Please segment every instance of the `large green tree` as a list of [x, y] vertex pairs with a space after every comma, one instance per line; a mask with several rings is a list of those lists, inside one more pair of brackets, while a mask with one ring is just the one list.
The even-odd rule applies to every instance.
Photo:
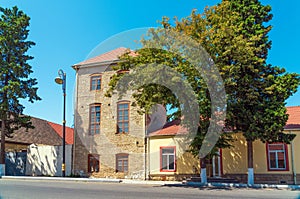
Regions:
[[28, 101], [33, 103], [36, 100], [40, 100], [40, 98], [37, 94], [37, 80], [29, 77], [32, 72], [32, 68], [28, 61], [34, 58], [26, 53], [35, 43], [31, 41], [26, 41], [29, 33], [29, 25], [30, 17], [16, 7], [10, 8], [0, 8], [1, 15], [0, 22], [0, 98], [0, 109], [1, 131], [1, 153], [0, 164], [5, 164], [5, 136], [9, 137], [13, 136], [14, 131], [22, 127], [27, 128], [33, 128], [30, 121], [30, 117], [22, 115], [24, 107], [20, 102], [20, 99], [28, 99]]
[[[178, 93], [174, 94], [172, 89], [166, 87], [162, 82], [167, 81], [169, 85], [175, 82], [175, 78], [165, 76], [166, 72], [158, 69], [161, 65], [170, 67], [180, 74], [182, 80], [186, 81], [191, 87], [196, 97], [198, 113], [199, 117], [190, 119], [194, 122], [185, 124], [191, 132], [193, 139], [191, 146], [191, 152], [196, 155], [199, 155], [199, 151], [204, 140], [208, 140], [207, 135], [208, 130], [211, 125], [212, 117], [211, 94], [209, 91], [207, 79], [203, 78], [202, 71], [197, 70], [190, 61], [184, 56], [193, 57], [193, 53], [191, 49], [182, 49], [178, 51], [183, 40], [190, 40], [186, 38], [180, 38], [180, 31], [174, 30], [178, 33], [176, 37], [169, 38], [171, 33], [165, 32], [164, 30], [174, 29], [168, 23], [165, 19], [162, 23], [165, 27], [149, 30], [149, 39], [142, 41], [144, 47], [136, 51], [139, 56], [131, 56], [130, 52], [121, 57], [122, 62], [113, 69], [120, 70], [137, 70], [137, 68], [145, 66], [144, 64], [155, 63], [156, 68], [156, 72], [144, 70], [142, 77], [137, 77], [136, 72], [133, 75], [132, 81], [137, 82], [138, 78], [147, 83], [147, 79], [158, 79], [164, 77], [156, 81], [161, 83], [151, 84], [146, 84], [136, 89], [136, 91], [133, 95], [138, 105], [148, 113], [153, 105], [157, 104], [170, 105], [170, 109], [177, 109], [168, 117], [174, 119], [179, 119], [182, 115], [186, 120], [189, 114], [184, 114], [181, 107], [186, 107], [188, 103], [184, 104], [179, 102], [179, 98]], [[203, 171], [206, 171], [205, 159], [214, 155], [218, 148], [223, 148], [230, 147], [231, 136], [228, 132], [220, 135], [212, 135], [220, 138], [216, 144], [209, 153], [202, 157], [201, 166]], [[117, 73], [110, 82], [111, 88], [107, 94], [110, 96], [119, 80], [123, 77], [124, 73]], [[207, 35], [206, 21], [202, 19], [199, 25]], [[209, 60], [209, 59], [198, 54], [195, 56], [200, 56], [199, 62], [203, 59]], [[181, 89], [184, 95], [187, 90], [182, 85]], [[195, 135], [192, 133], [195, 126], [197, 134]], [[206, 175], [202, 178], [206, 183]], [[194, 41], [199, 45], [198, 38]], [[191, 98], [188, 94], [184, 98]], [[233, 24], [232, 30], [236, 28]], [[208, 77], [208, 79], [213, 79], [213, 77]], [[169, 76], [172, 72], [168, 71]], [[158, 44], [158, 47], [154, 44]], [[148, 68], [151, 68], [149, 64]], [[196, 48], [195, 50], [200, 50]]]
[[[194, 12], [187, 18], [180, 21], [176, 21], [175, 29], [191, 36], [200, 42], [213, 58], [224, 80], [228, 99], [228, 105], [226, 121], [226, 127], [234, 132], [242, 132], [247, 141], [248, 153], [248, 184], [254, 184], [253, 169], [253, 155], [252, 142], [259, 139], [263, 142], [276, 142], [278, 141], [288, 143], [293, 139], [295, 135], [288, 135], [283, 133], [283, 129], [288, 117], [286, 113], [285, 102], [287, 98], [297, 91], [299, 83], [299, 75], [294, 73], [286, 73], [284, 69], [279, 67], [274, 67], [266, 62], [268, 51], [271, 47], [271, 42], [267, 36], [272, 27], [267, 24], [272, 18], [271, 7], [262, 5], [258, 0], [223, 0], [221, 3], [208, 9], [201, 15]], [[170, 23], [164, 22], [165, 27], [170, 27]]]
[[[161, 23], [164, 30], [172, 30], [190, 37], [203, 46], [214, 61], [224, 82], [227, 98], [227, 113], [225, 121], [226, 129], [238, 133], [242, 133], [247, 140], [248, 154], [248, 183], [253, 185], [253, 153], [252, 144], [256, 139], [265, 142], [282, 142], [289, 143], [295, 135], [284, 134], [283, 129], [288, 117], [286, 113], [285, 102], [287, 98], [297, 91], [299, 83], [299, 75], [294, 73], [288, 73], [282, 68], [267, 64], [268, 51], [271, 47], [271, 42], [267, 36], [272, 27], [268, 24], [272, 17], [270, 13], [272, 7], [263, 5], [257, 0], [223, 0], [220, 4], [206, 8], [201, 15], [194, 9], [190, 16], [179, 20], [171, 21], [166, 16]], [[138, 50], [138, 56], [133, 57], [125, 55], [117, 69], [130, 69], [146, 63], [154, 63], [163, 64], [171, 67], [181, 74], [183, 79], [187, 79], [196, 94], [200, 116], [197, 135], [191, 145], [191, 149], [194, 154], [198, 154], [210, 123], [212, 113], [211, 98], [207, 83], [199, 73], [193, 69], [188, 61], [176, 54], [168, 52], [172, 44], [166, 43], [163, 50], [152, 48], [145, 48]], [[174, 95], [166, 88], [156, 85], [142, 87], [135, 95], [138, 105], [147, 109], [155, 103], [171, 104], [178, 109], [177, 115], [181, 115], [180, 104]], [[213, 151], [218, 147], [228, 147], [230, 139], [223, 133]], [[151, 30], [148, 39], [154, 41], [160, 36], [161, 29]], [[121, 75], [117, 75], [111, 80], [112, 90]], [[143, 41], [144, 46], [147, 47], [147, 42]], [[205, 164], [200, 166], [205, 170]]]

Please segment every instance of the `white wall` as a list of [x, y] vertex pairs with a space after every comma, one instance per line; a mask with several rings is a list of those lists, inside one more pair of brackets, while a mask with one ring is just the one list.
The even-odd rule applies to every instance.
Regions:
[[[35, 176], [62, 176], [62, 170], [61, 172], [62, 164], [62, 146], [49, 146], [45, 145], [39, 146], [33, 144], [28, 147], [27, 159], [26, 164], [26, 175]], [[66, 167], [66, 176], [70, 175], [71, 173], [72, 155], [72, 145], [66, 145], [65, 161]]]

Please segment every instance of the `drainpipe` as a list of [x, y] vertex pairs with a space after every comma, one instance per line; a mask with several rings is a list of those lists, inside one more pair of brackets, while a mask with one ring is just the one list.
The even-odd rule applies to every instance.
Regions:
[[150, 138], [147, 134], [148, 146], [148, 152], [147, 156], [148, 162], [148, 174], [147, 179], [150, 180], [151, 180], [150, 175]]
[[148, 179], [147, 175], [148, 171], [149, 168], [147, 168], [148, 164], [148, 153], [149, 153], [148, 149], [149, 141], [148, 143], [147, 127], [147, 121], [146, 112], [144, 115], [144, 130], [145, 136], [144, 141], [145, 143], [144, 148], [145, 146], [144, 151], [145, 155], [144, 156], [144, 180], [147, 180]]
[[78, 111], [78, 79], [79, 68], [78, 67], [74, 67], [74, 68], [76, 71], [76, 77], [75, 94], [74, 107], [73, 120], [74, 124], [73, 129], [73, 138], [72, 155], [72, 161], [71, 174], [77, 175], [75, 174], [77, 174], [75, 170], [75, 159], [76, 147], [75, 149], [76, 143], [75, 143], [77, 132], [77, 122], [76, 118]]
[[[292, 167], [293, 177], [293, 181], [295, 185], [297, 184], [296, 173], [296, 169], [294, 163], [294, 145], [292, 140], [291, 145], [291, 157]], [[291, 134], [291, 131], [288, 132]]]

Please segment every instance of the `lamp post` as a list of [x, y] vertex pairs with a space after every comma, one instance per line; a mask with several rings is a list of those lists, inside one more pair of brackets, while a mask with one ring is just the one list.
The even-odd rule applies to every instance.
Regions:
[[65, 126], [66, 122], [65, 118], [66, 100], [66, 73], [64, 73], [64, 71], [60, 69], [58, 72], [59, 77], [55, 78], [55, 82], [62, 85], [63, 97], [63, 152], [62, 169], [62, 176], [65, 177], [65, 147], [66, 143], [65, 142], [66, 138], [65, 133], [66, 133], [65, 131], [66, 127]]

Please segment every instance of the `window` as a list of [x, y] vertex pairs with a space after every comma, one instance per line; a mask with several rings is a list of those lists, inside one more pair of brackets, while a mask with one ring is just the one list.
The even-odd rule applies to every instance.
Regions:
[[101, 88], [101, 75], [93, 75], [95, 76], [91, 76], [90, 85], [90, 90], [100, 90]]
[[272, 171], [273, 170], [281, 170], [286, 171], [289, 169], [288, 166], [288, 161], [287, 148], [286, 144], [282, 143], [275, 143], [273, 144], [267, 144], [267, 150], [268, 166], [268, 170]]
[[175, 147], [162, 147], [160, 148], [161, 158], [161, 171], [174, 171], [176, 170], [175, 165]]
[[119, 102], [117, 106], [117, 133], [129, 133], [129, 102]]
[[116, 171], [119, 172], [128, 172], [128, 154], [127, 154], [121, 153], [123, 154], [117, 154], [116, 157]]
[[101, 111], [101, 104], [94, 104], [90, 106], [90, 125], [89, 134], [92, 135], [99, 134], [100, 132], [100, 127]]
[[99, 172], [99, 155], [95, 154], [89, 154], [88, 157], [88, 172]]

